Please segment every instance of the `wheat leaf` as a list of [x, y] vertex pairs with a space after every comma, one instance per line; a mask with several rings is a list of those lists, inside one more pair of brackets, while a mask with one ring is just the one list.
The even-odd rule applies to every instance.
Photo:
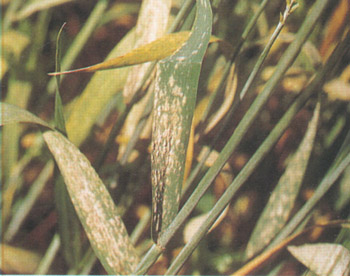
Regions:
[[74, 206], [91, 244], [91, 245], [99, 259], [109, 274], [130, 274], [135, 267], [138, 261], [138, 257], [134, 248], [129, 238], [128, 234], [114, 203], [104, 184], [102, 182], [86, 157], [67, 139], [62, 135], [56, 131], [46, 131], [43, 135], [46, 142], [57, 163], [62, 174]]
[[158, 236], [172, 221], [177, 214], [184, 172], [186, 157], [186, 153], [196, 98], [199, 76], [203, 57], [210, 39], [211, 29], [211, 12], [210, 5], [206, 0], [197, 1], [197, 7], [196, 20], [192, 31], [188, 39], [178, 51], [173, 55], [159, 62], [157, 66], [157, 72], [155, 92], [152, 138], [152, 194], [153, 198], [152, 237], [156, 241]]
[[306, 133], [298, 149], [289, 163], [285, 171], [271, 195], [267, 204], [262, 214], [259, 219], [247, 246], [246, 257], [250, 258], [254, 255], [270, 242], [281, 229], [288, 219], [294, 205], [295, 200], [297, 196], [303, 179], [313, 146], [316, 134], [320, 111], [320, 104], [318, 104], [315, 109], [314, 114], [310, 122]]

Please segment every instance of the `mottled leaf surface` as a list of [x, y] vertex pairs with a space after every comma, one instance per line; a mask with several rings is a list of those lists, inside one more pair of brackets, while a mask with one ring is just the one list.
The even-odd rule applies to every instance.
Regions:
[[138, 261], [138, 257], [132, 243], [130, 242], [128, 234], [114, 203], [105, 186], [85, 156], [68, 140], [62, 135], [55, 131], [46, 131], [43, 135], [46, 142], [58, 165], [77, 213], [85, 230], [91, 244], [96, 254], [108, 273], [113, 274], [130, 274], [135, 267]]
[[299, 147], [289, 163], [285, 171], [271, 195], [267, 204], [262, 214], [259, 219], [247, 246], [246, 253], [247, 258], [250, 258], [268, 244], [282, 228], [288, 219], [294, 205], [295, 200], [298, 194], [307, 166], [313, 146], [316, 134], [320, 111], [320, 105], [318, 104], [315, 109], [314, 114], [310, 122], [306, 133]]
[[156, 241], [159, 234], [163, 230], [170, 224], [177, 213], [178, 209], [184, 172], [186, 157], [186, 153], [196, 99], [199, 75], [203, 58], [210, 39], [212, 19], [211, 9], [209, 1], [201, 0], [197, 2], [196, 18], [193, 29], [188, 39], [178, 51], [171, 56], [160, 61], [157, 66], [157, 73], [155, 91], [152, 136], [152, 188], [153, 204], [152, 211], [153, 215], [152, 222], [152, 237]]

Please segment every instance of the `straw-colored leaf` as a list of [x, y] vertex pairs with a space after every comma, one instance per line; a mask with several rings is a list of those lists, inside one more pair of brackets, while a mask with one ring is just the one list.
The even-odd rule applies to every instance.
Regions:
[[[50, 76], [62, 75], [66, 74], [84, 72], [94, 72], [102, 70], [106, 70], [130, 66], [147, 62], [154, 61], [158, 61], [170, 56], [180, 49], [183, 44], [187, 41], [190, 35], [190, 31], [184, 31], [180, 32], [167, 34], [149, 43], [132, 50], [124, 55], [119, 56], [115, 58], [109, 59], [101, 63], [94, 65], [86, 67], [68, 71], [58, 72], [49, 73]], [[214, 36], [210, 36], [210, 42], [221, 42], [222, 48], [225, 53], [231, 50], [231, 48], [229, 44], [225, 42]]]
[[46, 131], [43, 135], [46, 142], [57, 163], [62, 174], [74, 206], [90, 241], [91, 245], [99, 259], [109, 274], [130, 274], [135, 267], [138, 261], [138, 257], [134, 248], [130, 240], [126, 229], [118, 213], [115, 205], [105, 186], [102, 182], [86, 157], [68, 140], [62, 135], [56, 131]]
[[157, 66], [157, 72], [155, 92], [153, 120], [152, 143], [153, 148], [152, 155], [152, 196], [153, 200], [152, 237], [156, 241], [158, 236], [172, 221], [177, 214], [181, 191], [181, 187], [183, 180], [186, 157], [186, 153], [196, 98], [199, 75], [203, 58], [210, 38], [211, 30], [211, 10], [209, 1], [201, 0], [197, 2], [196, 18], [193, 29], [188, 39], [178, 51], [173, 55], [159, 62]]
[[262, 214], [259, 219], [247, 246], [246, 253], [246, 257], [250, 258], [266, 246], [282, 228], [288, 219], [294, 205], [295, 200], [298, 194], [306, 169], [313, 146], [320, 112], [320, 104], [318, 104], [315, 109], [314, 114], [310, 122], [306, 133], [297, 151], [289, 163], [285, 171], [271, 195], [267, 204]]
[[167, 34], [158, 39], [146, 44], [139, 47], [123, 55], [113, 58], [101, 63], [87, 67], [69, 71], [50, 73], [51, 76], [58, 75], [81, 72], [93, 72], [103, 70], [119, 68], [143, 63], [151, 61], [160, 60], [165, 58], [169, 56], [179, 49], [183, 43], [187, 40], [189, 36], [189, 31]]
[[341, 245], [337, 244], [323, 243], [318, 244], [307, 244], [300, 246], [289, 246], [288, 249], [292, 255], [308, 268], [319, 276], [327, 275], [328, 276], [348, 276], [350, 272], [350, 253], [348, 249]]

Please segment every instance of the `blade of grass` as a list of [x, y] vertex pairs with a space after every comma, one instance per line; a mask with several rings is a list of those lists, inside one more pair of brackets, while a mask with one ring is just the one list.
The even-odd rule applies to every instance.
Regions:
[[39, 275], [44, 275], [49, 273], [50, 266], [51, 266], [57, 254], [60, 247], [60, 239], [58, 234], [55, 234], [49, 246], [39, 264], [34, 274]]
[[287, 19], [290, 15], [297, 7], [298, 4], [293, 0], [289, 1], [286, 1], [287, 3], [285, 11], [281, 14], [279, 22], [273, 33], [269, 39], [269, 40], [260, 56], [247, 80], [244, 85], [244, 86], [241, 91], [240, 96], [240, 100], [242, 100], [252, 85], [253, 82], [260, 70], [267, 56], [270, 51], [272, 46], [276, 40], [281, 31], [285, 24]]
[[22, 224], [34, 205], [40, 194], [44, 188], [46, 183], [53, 173], [54, 165], [52, 161], [47, 163], [40, 173], [38, 177], [33, 183], [29, 190], [24, 199], [21, 199], [20, 204], [16, 212], [13, 216], [5, 232], [3, 237], [5, 242], [10, 242], [16, 234]]
[[66, 184], [74, 206], [94, 250], [94, 251], [109, 274], [129, 274], [135, 267], [138, 261], [138, 257], [128, 235], [125, 227], [120, 217], [117, 212], [116, 207], [106, 188], [85, 156], [69, 141], [63, 136], [57, 132], [51, 131], [46, 131], [43, 135], [45, 140], [59, 167]]
[[65, 260], [69, 267], [76, 267], [79, 262], [81, 258], [82, 251], [81, 228], [78, 217], [75, 211], [65, 184], [63, 179], [56, 168], [55, 175], [54, 192], [54, 196], [56, 208], [58, 216], [58, 232], [60, 236], [62, 251]]
[[[60, 94], [59, 88], [60, 82], [60, 76], [56, 76], [56, 84], [57, 86], [55, 96], [54, 118], [56, 129], [60, 131], [66, 136], [67, 131], [66, 130], [64, 115], [62, 101]], [[56, 44], [56, 46], [55, 67], [56, 71], [60, 71], [60, 57], [61, 53], [60, 48], [61, 50], [60, 43], [60, 38], [64, 27], [65, 27], [66, 23], [64, 23], [61, 27], [58, 33]]]
[[342, 245], [329, 243], [320, 243], [318, 244], [306, 244], [299, 246], [288, 246], [288, 250], [296, 259], [318, 275], [338, 276], [339, 275], [350, 275], [350, 252], [344, 247]]
[[[5, 177], [9, 176], [11, 169], [18, 160], [19, 152], [19, 142], [20, 136], [23, 130], [23, 126], [16, 124], [12, 124], [10, 125], [6, 125], [3, 130], [2, 136], [3, 150], [3, 154], [7, 157], [3, 160], [2, 167], [2, 171]], [[9, 104], [14, 104], [22, 108], [26, 108], [32, 91], [32, 86], [29, 82], [25, 81], [16, 80], [15, 77], [11, 77], [10, 81], [9, 79], [8, 92], [5, 101]]]
[[[109, 135], [108, 139], [102, 152], [101, 152], [95, 167], [98, 169], [103, 163], [107, 152], [110, 147], [111, 143], [114, 141], [122, 126], [122, 124], [130, 111], [133, 103], [136, 102], [139, 97], [140, 93], [142, 93], [142, 89], [154, 70], [156, 63], [157, 62], [153, 62], [149, 67], [142, 80], [137, 90], [134, 94], [134, 96], [130, 103], [126, 107], [122, 114], [120, 116], [121, 119], [118, 119], [118, 121], [113, 127]], [[181, 8], [174, 21], [168, 31], [168, 33], [174, 32], [176, 30], [180, 28], [181, 23], [183, 20], [193, 7], [195, 0], [186, 0], [186, 1]], [[133, 147], [128, 145], [127, 147], [131, 151]], [[128, 154], [126, 152], [122, 158], [126, 158]], [[134, 141], [136, 139], [131, 139]]]
[[[58, 217], [58, 226], [60, 238], [62, 246], [63, 254], [67, 263], [71, 267], [76, 267], [80, 260], [82, 252], [81, 227], [79, 220], [75, 211], [64, 182], [61, 176], [55, 178], [55, 200]], [[54, 118], [56, 129], [61, 132], [65, 136], [67, 136], [63, 107], [59, 89], [60, 81], [60, 76], [55, 76], [57, 86], [55, 96], [55, 101]], [[55, 70], [60, 72], [60, 56], [61, 52], [60, 39], [63, 29], [67, 23], [64, 23], [59, 30], [56, 43]]]
[[[73, 203], [76, 210], [88, 236], [91, 244], [104, 267], [111, 274], [129, 274], [136, 266], [138, 259], [136, 252], [130, 240], [125, 227], [118, 213], [115, 205], [106, 188], [87, 159], [73, 144], [57, 131], [50, 130], [43, 133], [44, 139], [47, 144], [57, 163], [64, 178]], [[46, 123], [31, 113], [17, 107], [8, 104], [0, 103], [2, 117], [1, 124], [15, 122], [28, 122], [42, 125], [48, 127]]]
[[310, 122], [306, 133], [296, 152], [290, 161], [285, 171], [271, 195], [267, 204], [259, 218], [247, 245], [246, 253], [246, 257], [248, 260], [269, 243], [274, 237], [283, 227], [287, 221], [294, 205], [294, 203], [299, 192], [302, 182], [309, 160], [314, 143], [320, 111], [320, 102], [317, 103], [313, 117]]
[[[93, 10], [81, 30], [77, 35], [64, 56], [61, 62], [60, 70], [54, 70], [56, 71], [65, 70], [69, 69], [88, 40], [89, 39], [103, 17], [103, 13], [104, 14], [108, 5], [109, 0], [99, 0], [96, 4]], [[51, 78], [47, 86], [47, 90], [49, 94], [53, 93], [55, 90], [55, 78]], [[63, 75], [61, 81], [64, 77]]]
[[196, 98], [200, 70], [203, 57], [210, 39], [212, 18], [210, 5], [208, 1], [201, 0], [197, 2], [196, 20], [192, 31], [187, 41], [175, 54], [159, 62], [157, 66], [157, 77], [155, 90], [152, 135], [152, 206], [152, 236], [155, 242], [159, 233], [168, 226], [176, 215], [178, 209], [184, 173], [184, 167], [186, 156], [186, 152]]

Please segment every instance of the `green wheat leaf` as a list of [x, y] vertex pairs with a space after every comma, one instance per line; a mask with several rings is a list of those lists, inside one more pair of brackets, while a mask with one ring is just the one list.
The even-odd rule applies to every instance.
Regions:
[[210, 5], [208, 1], [197, 1], [197, 7], [196, 20], [192, 31], [188, 39], [179, 50], [169, 57], [160, 61], [157, 66], [157, 72], [155, 92], [153, 121], [152, 142], [153, 149], [152, 154], [152, 188], [153, 204], [152, 237], [156, 241], [159, 234], [170, 224], [177, 213], [178, 209], [181, 191], [181, 187], [183, 180], [187, 146], [196, 99], [199, 75], [203, 58], [210, 39], [211, 31], [212, 17]]

